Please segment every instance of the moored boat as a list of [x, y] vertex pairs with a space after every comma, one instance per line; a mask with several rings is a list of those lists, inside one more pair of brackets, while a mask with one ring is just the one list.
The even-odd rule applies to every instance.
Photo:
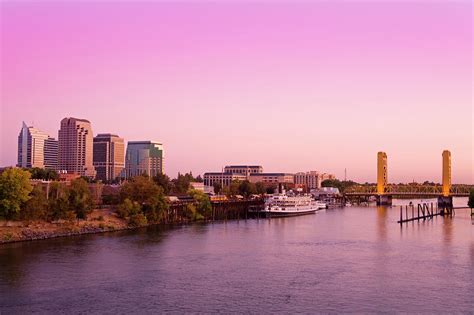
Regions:
[[309, 214], [315, 213], [316, 211], [327, 207], [325, 203], [313, 200], [310, 196], [288, 196], [284, 194], [276, 194], [278, 195], [273, 195], [266, 200], [265, 203], [264, 208], [259, 211], [259, 212], [264, 214], [267, 217], [276, 217], [293, 216]]

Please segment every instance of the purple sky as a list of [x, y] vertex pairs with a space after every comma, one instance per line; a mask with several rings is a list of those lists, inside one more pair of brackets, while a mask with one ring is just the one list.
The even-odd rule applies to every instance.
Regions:
[[208, 171], [219, 171], [224, 164], [252, 163], [263, 165], [266, 171], [300, 171], [317, 170], [331, 172], [342, 178], [347, 167], [349, 179], [375, 182], [377, 150], [387, 151], [389, 161], [389, 182], [441, 180], [441, 154], [443, 149], [451, 149], [453, 164], [453, 183], [473, 183], [472, 34], [472, 5], [470, 1], [408, 2], [343, 2], [326, 1], [306, 3], [236, 3], [81, 2], [66, 4], [58, 2], [1, 2], [1, 89], [0, 166], [16, 163], [17, 137], [23, 120], [57, 137], [60, 120], [67, 115], [91, 120], [94, 133], [114, 132], [128, 140], [158, 140], [164, 142], [166, 153], [165, 171], [171, 176], [191, 170], [196, 174]]

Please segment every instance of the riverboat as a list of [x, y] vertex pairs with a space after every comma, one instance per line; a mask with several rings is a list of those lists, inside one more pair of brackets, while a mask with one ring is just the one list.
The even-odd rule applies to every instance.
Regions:
[[309, 214], [315, 213], [316, 211], [321, 209], [325, 209], [327, 206], [326, 204], [320, 201], [316, 201], [310, 196], [288, 196], [284, 194], [279, 194], [277, 195], [273, 195], [266, 199], [265, 203], [264, 208], [259, 210], [259, 212], [264, 214], [267, 217], [276, 217], [293, 216]]

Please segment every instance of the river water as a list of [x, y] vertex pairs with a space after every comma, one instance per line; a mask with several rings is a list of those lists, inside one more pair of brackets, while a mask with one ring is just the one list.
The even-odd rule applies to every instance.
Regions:
[[[453, 218], [436, 217], [432, 220], [410, 223], [401, 227], [396, 223], [400, 208], [354, 207], [324, 210], [312, 215], [289, 218], [232, 221], [207, 224], [198, 224], [164, 229], [157, 227], [132, 231], [4, 245], [0, 249], [0, 313], [102, 313], [106, 314], [174, 312], [231, 313], [400, 312], [444, 313], [474, 311], [474, 228], [468, 209], [458, 210]], [[466, 199], [457, 199], [456, 203], [465, 205]], [[401, 205], [407, 201], [393, 201]]]

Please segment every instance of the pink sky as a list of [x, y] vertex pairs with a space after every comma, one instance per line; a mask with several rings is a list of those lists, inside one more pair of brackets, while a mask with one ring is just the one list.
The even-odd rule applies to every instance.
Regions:
[[94, 133], [114, 132], [128, 140], [156, 140], [164, 142], [166, 153], [166, 172], [171, 176], [191, 170], [195, 174], [219, 170], [223, 165], [246, 163], [263, 165], [265, 171], [284, 171], [291, 172], [317, 170], [334, 173], [342, 179], [346, 167], [349, 179], [375, 182], [377, 150], [387, 151], [389, 161], [389, 182], [425, 181], [441, 181], [441, 154], [443, 149], [451, 149], [453, 164], [453, 183], [473, 183], [472, 32], [472, 5], [470, 1], [409, 2], [341, 2], [325, 1], [306, 3], [237, 3], [81, 2], [66, 4], [58, 2], [1, 2], [1, 87], [0, 166], [16, 164], [17, 138], [23, 120], [57, 137], [60, 119], [67, 116], [90, 119]]

